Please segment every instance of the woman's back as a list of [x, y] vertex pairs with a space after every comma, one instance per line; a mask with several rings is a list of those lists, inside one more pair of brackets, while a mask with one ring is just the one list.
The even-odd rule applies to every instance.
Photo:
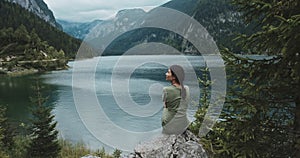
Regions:
[[186, 113], [188, 107], [189, 99], [189, 88], [186, 86], [184, 86], [186, 93], [186, 95], [184, 99], [181, 95], [181, 91], [182, 91], [181, 87], [177, 87], [172, 85], [172, 86], [165, 87], [163, 90], [163, 101], [165, 102], [165, 106], [166, 106], [163, 111], [162, 119], [163, 133], [170, 134], [180, 134], [185, 131], [189, 124]]

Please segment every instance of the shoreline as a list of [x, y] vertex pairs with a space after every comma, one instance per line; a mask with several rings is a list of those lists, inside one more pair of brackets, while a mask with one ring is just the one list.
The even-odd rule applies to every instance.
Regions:
[[23, 61], [17, 61], [17, 64], [12, 68], [8, 69], [8, 68], [4, 66], [4, 64], [0, 62], [0, 77], [3, 76], [15, 77], [28, 75], [52, 71], [64, 70], [69, 68], [68, 64], [68, 60], [63, 59], [53, 59], [51, 60], [43, 60]]
[[27, 75], [35, 74], [40, 72], [39, 70], [35, 69], [22, 69], [24, 70], [11, 71], [7, 71], [6, 74], [3, 74], [8, 76], [11, 77], [17, 77]]
[[0, 74], [0, 78], [2, 76], [17, 77], [28, 75], [36, 74], [46, 72], [54, 71], [65, 70], [69, 68], [70, 67], [66, 65], [65, 67], [55, 68], [57, 69], [45, 70], [40, 70], [32, 68], [28, 69], [17, 70], [11, 71], [4, 71], [2, 70]]

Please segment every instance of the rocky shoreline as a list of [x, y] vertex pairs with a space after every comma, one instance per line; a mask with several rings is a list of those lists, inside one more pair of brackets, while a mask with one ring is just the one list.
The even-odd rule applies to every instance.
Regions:
[[24, 61], [18, 61], [14, 66], [9, 68], [10, 67], [6, 66], [10, 64], [10, 62], [0, 62], [0, 75], [5, 75], [14, 77], [18, 76], [22, 76], [27, 75], [39, 73], [47, 71], [59, 70], [63, 70], [68, 68], [67, 63], [67, 61], [63, 59], [53, 59], [51, 60], [44, 60]]

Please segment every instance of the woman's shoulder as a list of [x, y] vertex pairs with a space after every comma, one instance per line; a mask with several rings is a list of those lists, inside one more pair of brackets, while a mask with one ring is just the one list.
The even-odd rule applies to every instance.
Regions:
[[172, 89], [177, 88], [172, 85], [170, 86], [163, 87], [163, 90], [165, 91], [174, 90]]
[[[162, 88], [165, 90], [172, 89], [176, 89], [181, 87], [177, 87], [172, 85], [170, 86], [166, 86]], [[184, 86], [185, 89], [189, 89], [189, 86], [185, 85]]]
[[[174, 91], [175, 90], [176, 91], [181, 89], [181, 87], [177, 87], [172, 85], [170, 86], [163, 87], [163, 91], [167, 92], [170, 91]], [[189, 87], [186, 85], [184, 85], [185, 90], [188, 91], [189, 91]]]

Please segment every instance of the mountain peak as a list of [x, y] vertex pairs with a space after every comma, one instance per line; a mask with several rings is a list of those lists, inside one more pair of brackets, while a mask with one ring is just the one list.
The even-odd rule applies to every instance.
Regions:
[[134, 17], [138, 16], [136, 15], [141, 15], [141, 16], [145, 14], [146, 12], [142, 9], [138, 8], [134, 8], [132, 9], [125, 9], [118, 11], [117, 15], [116, 13], [116, 18], [131, 17], [133, 16]]

